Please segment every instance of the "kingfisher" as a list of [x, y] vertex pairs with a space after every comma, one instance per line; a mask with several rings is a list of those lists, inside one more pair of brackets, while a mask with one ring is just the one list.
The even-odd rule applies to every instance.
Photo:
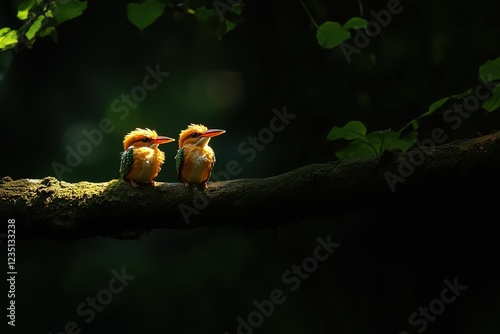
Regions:
[[155, 180], [165, 159], [165, 155], [163, 151], [159, 150], [158, 145], [173, 142], [175, 139], [163, 136], [158, 136], [156, 130], [137, 128], [124, 136], [123, 144], [124, 150], [121, 154], [120, 168], [119, 170], [122, 178], [130, 182], [134, 187], [138, 187], [138, 183], [148, 183], [155, 187]]
[[179, 148], [175, 157], [178, 177], [178, 181], [184, 184], [188, 189], [191, 184], [201, 186], [203, 190], [207, 189], [207, 183], [210, 178], [212, 169], [215, 163], [216, 159], [214, 151], [208, 144], [211, 138], [222, 134], [226, 132], [225, 130], [215, 129], [209, 129], [205, 126], [201, 124], [191, 124], [185, 130], [180, 131], [178, 143]]

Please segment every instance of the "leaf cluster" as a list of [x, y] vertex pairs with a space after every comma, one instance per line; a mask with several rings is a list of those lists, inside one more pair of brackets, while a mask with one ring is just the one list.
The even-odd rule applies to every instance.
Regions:
[[[416, 118], [409, 121], [400, 129], [396, 131], [389, 129], [367, 133], [366, 126], [360, 121], [355, 120], [348, 122], [345, 126], [341, 127], [334, 126], [327, 135], [327, 140], [331, 141], [338, 140], [344, 140], [348, 142], [345, 146], [335, 152], [338, 159], [352, 159], [363, 158], [381, 155], [385, 150], [398, 149], [404, 152], [413, 147], [417, 142], [418, 132], [422, 119], [438, 112], [452, 103], [465, 103], [463, 101], [475, 93], [472, 87], [462, 93], [456, 94], [441, 98], [430, 104], [428, 110]], [[500, 78], [500, 57], [494, 60], [489, 60], [479, 68], [479, 77], [485, 83], [493, 83]], [[491, 94], [488, 98], [483, 101], [481, 105], [482, 109], [488, 113], [500, 109], [500, 85], [495, 84]], [[411, 127], [410, 131], [407, 130]]]
[[17, 17], [23, 24], [17, 29], [6, 27], [0, 27], [0, 81], [13, 60], [13, 52], [17, 53], [23, 48], [31, 48], [38, 38], [49, 36], [55, 41], [57, 41], [57, 27], [64, 22], [75, 18], [81, 15], [87, 7], [87, 2], [78, 0], [25, 0], [18, 5]]
[[209, 7], [199, 4], [190, 5], [188, 1], [178, 4], [173, 4], [159, 0], [145, 0], [139, 3], [129, 3], [127, 6], [127, 19], [141, 31], [155, 22], [161, 17], [170, 9], [178, 17], [183, 15], [188, 16], [192, 16], [202, 25], [213, 32], [219, 40], [243, 21], [242, 12], [244, 7], [243, 0], [214, 0]]

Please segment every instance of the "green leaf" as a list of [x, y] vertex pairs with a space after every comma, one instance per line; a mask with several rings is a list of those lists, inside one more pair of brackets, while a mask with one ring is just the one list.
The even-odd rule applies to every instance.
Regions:
[[442, 98], [436, 101], [430, 105], [428, 111], [418, 117], [421, 118], [427, 116], [433, 113], [449, 100], [451, 98], [459, 99], [462, 98], [466, 97], [472, 94], [473, 90], [474, 89], [470, 88], [469, 89], [462, 93], [457, 94]]
[[19, 4], [18, 8], [17, 17], [21, 20], [26, 20], [28, 17], [30, 10], [36, 5], [35, 0], [26, 0]]
[[194, 14], [198, 21], [201, 22], [206, 23], [212, 21], [217, 18], [217, 14], [215, 10], [213, 9], [206, 9], [208, 8], [202, 6], [196, 9]]
[[2, 81], [5, 75], [11, 64], [13, 59], [12, 52], [11, 50], [8, 50], [4, 52], [0, 52], [0, 81]]
[[371, 133], [366, 136], [366, 140], [370, 143], [376, 148], [380, 155], [384, 150], [395, 149], [399, 149], [404, 152], [405, 152], [411, 147], [415, 144], [417, 137], [417, 132], [413, 131], [408, 133], [405, 137], [401, 138], [400, 139], [401, 133], [389, 130], [384, 130], [380, 131], [376, 131]]
[[400, 132], [407, 128], [407, 127], [411, 125], [413, 129], [413, 130], [417, 130], [419, 128], [421, 119], [432, 114], [438, 109], [442, 107], [448, 100], [452, 98], [456, 99], [460, 99], [470, 95], [472, 94], [473, 90], [474, 89], [470, 88], [469, 89], [462, 93], [457, 94], [442, 98], [432, 103], [429, 107], [427, 111], [416, 118], [412, 120], [407, 123], [399, 130]]
[[36, 34], [40, 29], [42, 26], [45, 16], [42, 15], [37, 17], [28, 30], [25, 35], [27, 39], [31, 41], [36, 35]]
[[460, 99], [460, 98], [464, 98], [472, 94], [473, 90], [473, 88], [469, 88], [469, 89], [462, 93], [457, 94], [453, 95], [452, 95], [449, 97]]
[[7, 27], [5, 28], [0, 29], [0, 51], [2, 50], [9, 49], [16, 45], [18, 42], [18, 31], [16, 30], [11, 30], [11, 29]]
[[420, 125], [420, 123], [418, 119], [415, 119], [410, 122], [410, 123], [412, 126], [413, 130], [418, 130]]
[[393, 131], [389, 129], [386, 130], [376, 131], [366, 134], [366, 129], [363, 123], [356, 121], [352, 121], [342, 128], [335, 127], [330, 131], [328, 139], [347, 139], [352, 141], [336, 152], [336, 156], [340, 159], [353, 159], [379, 156], [383, 151], [391, 149], [398, 149], [405, 152], [415, 144], [417, 137], [417, 131], [410, 132], [400, 139], [402, 133]]
[[347, 140], [360, 139], [364, 139], [366, 132], [366, 127], [362, 122], [358, 121], [349, 121], [343, 128], [337, 127], [333, 127], [330, 131], [327, 136], [327, 140], [345, 139]]
[[54, 16], [52, 10], [48, 9], [44, 12], [45, 17], [50, 18], [54, 18]]
[[494, 89], [493, 90], [493, 94], [490, 98], [483, 102], [482, 107], [489, 112], [493, 111], [499, 108], [500, 108], [500, 85], [496, 85]]
[[397, 143], [399, 139], [399, 133], [389, 130], [383, 130], [379, 131], [375, 131], [370, 133], [366, 136], [366, 141], [371, 144], [371, 145], [378, 154], [382, 153], [384, 149], [392, 149], [398, 147]]
[[393, 148], [398, 148], [405, 152], [407, 151], [415, 145], [418, 136], [418, 132], [416, 131], [411, 131], [404, 137], [399, 140], [397, 144], [398, 146]]
[[226, 33], [227, 26], [226, 25], [226, 19], [222, 19], [224, 20], [218, 22], [216, 27], [214, 30], [214, 32], [218, 39], [220, 41]]
[[421, 117], [423, 117], [431, 114], [436, 110], [439, 108], [451, 98], [449, 97], [445, 97], [436, 101], [430, 105], [428, 111], [420, 116]]
[[222, 22], [225, 18], [226, 17], [225, 14], [227, 12], [232, 12], [233, 10], [233, 6], [231, 6], [223, 0], [214, 0], [212, 3], [212, 5], [215, 10], [216, 11], [220, 21]]
[[489, 60], [479, 68], [479, 74], [481, 78], [484, 82], [489, 82], [500, 79], [500, 57], [496, 58], [498, 59], [493, 60]]
[[316, 36], [319, 45], [324, 48], [329, 49], [333, 48], [339, 45], [351, 37], [351, 33], [346, 29], [342, 27], [339, 23], [335, 22], [327, 21], [318, 27]]
[[157, 0], [146, 0], [141, 3], [129, 3], [127, 6], [127, 16], [130, 22], [136, 26], [141, 31], [156, 21], [163, 13], [165, 8], [165, 4]]
[[367, 24], [367, 20], [362, 18], [356, 17], [349, 19], [343, 26], [344, 29], [359, 29], [366, 28]]
[[377, 156], [377, 154], [370, 145], [365, 142], [361, 140], [354, 140], [335, 153], [338, 159], [345, 160], [365, 158]]
[[50, 36], [53, 41], [57, 42], [58, 38], [56, 27], [50, 26], [40, 30], [39, 36], [42, 37]]
[[237, 2], [232, 5], [233, 11], [235, 13], [239, 15], [243, 14], [242, 13], [243, 7], [244, 9], [244, 4], [241, 2]]
[[235, 28], [238, 25], [226, 19], [225, 21], [226, 27], [225, 33], [227, 34], [229, 32]]
[[55, 7], [51, 10], [57, 23], [60, 24], [68, 20], [74, 19], [82, 14], [87, 7], [87, 1], [80, 2], [79, 0], [67, 0], [63, 1], [59, 0], [55, 2]]

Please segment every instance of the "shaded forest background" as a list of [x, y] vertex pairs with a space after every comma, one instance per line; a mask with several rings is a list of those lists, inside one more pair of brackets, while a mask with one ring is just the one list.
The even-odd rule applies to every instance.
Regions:
[[[16, 179], [55, 176], [53, 161], [64, 163], [68, 145], [75, 148], [83, 138], [82, 130], [93, 130], [107, 116], [115, 127], [72, 171], [62, 175], [65, 182], [116, 180], [123, 135], [135, 127], [148, 127], [173, 138], [192, 121], [228, 131], [210, 142], [218, 157], [214, 173], [224, 171], [229, 160], [239, 161], [242, 170], [233, 178], [254, 178], [272, 176], [311, 163], [336, 161], [335, 152], [343, 143], [326, 141], [330, 128], [361, 119], [370, 131], [399, 127], [426, 111], [433, 101], [477, 86], [478, 67], [499, 55], [500, 23], [495, 1], [447, 1], [402, 1], [403, 11], [393, 17], [390, 24], [349, 65], [339, 49], [325, 50], [318, 45], [313, 24], [299, 1], [245, 2], [244, 21], [220, 40], [188, 14], [168, 13], [141, 32], [127, 20], [125, 1], [90, 1], [83, 15], [59, 26], [57, 44], [48, 38], [39, 39], [32, 48], [15, 54], [13, 63], [0, 82], [0, 135], [3, 142], [0, 175]], [[251, 302], [267, 299], [274, 288], [283, 290], [287, 298], [254, 333], [395, 333], [405, 330], [414, 334], [420, 326], [409, 326], [408, 317], [440, 296], [444, 279], [455, 279], [469, 287], [426, 328], [425, 333], [498, 333], [498, 274], [489, 259], [499, 253], [491, 225], [496, 221], [498, 195], [485, 195], [488, 180], [482, 180], [476, 193], [442, 198], [441, 189], [461, 186], [437, 182], [427, 198], [417, 197], [338, 217], [332, 202], [332, 216], [314, 217], [273, 230], [246, 230], [236, 227], [154, 231], [138, 241], [95, 238], [70, 242], [17, 238], [17, 333], [60, 333], [68, 321], [76, 321], [83, 333], [138, 333], [161, 330], [183, 333], [236, 333], [239, 315], [245, 319], [256, 308]], [[498, 130], [499, 112], [473, 114], [456, 132], [437, 115], [424, 120], [419, 138], [427, 138], [436, 126], [443, 127], [451, 140]], [[113, 269], [136, 276], [88, 325], [76, 312], [76, 306], [109, 285]], [[282, 279], [284, 272], [313, 254], [319, 236], [342, 245], [292, 292]], [[142, 82], [147, 66], [171, 73], [121, 120], [111, 104]], [[269, 125], [274, 109], [284, 109], [297, 116], [250, 160], [237, 147]], [[318, 23], [327, 20], [342, 22], [360, 14], [358, 1], [305, 1]], [[176, 143], [163, 146], [167, 159], [157, 181], [176, 182], [174, 159]], [[0, 27], [18, 25], [16, 1], [3, 1], [0, 8]], [[364, 14], [386, 8], [387, 1], [364, 3]], [[271, 214], [263, 219], [281, 220]]]

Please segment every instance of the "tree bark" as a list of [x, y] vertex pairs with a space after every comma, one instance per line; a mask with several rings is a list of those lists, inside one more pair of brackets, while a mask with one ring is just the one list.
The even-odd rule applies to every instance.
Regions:
[[99, 183], [86, 182], [70, 183], [53, 178], [13, 180], [7, 176], [0, 180], [0, 216], [5, 220], [16, 219], [16, 238], [41, 238], [71, 240], [99, 236], [119, 238], [136, 239], [149, 230], [162, 228], [183, 229], [214, 225], [232, 225], [247, 228], [276, 227], [283, 224], [323, 215], [339, 216], [351, 210], [364, 210], [375, 207], [394, 207], [404, 203], [413, 203], [420, 198], [457, 198], [471, 193], [497, 189], [500, 184], [500, 131], [491, 134], [438, 146], [417, 147], [405, 153], [398, 151], [388, 151], [379, 157], [308, 165], [274, 177], [210, 182], [205, 193], [195, 189], [189, 190], [179, 183], [156, 183], [156, 187], [145, 185], [136, 189], [122, 179]]

